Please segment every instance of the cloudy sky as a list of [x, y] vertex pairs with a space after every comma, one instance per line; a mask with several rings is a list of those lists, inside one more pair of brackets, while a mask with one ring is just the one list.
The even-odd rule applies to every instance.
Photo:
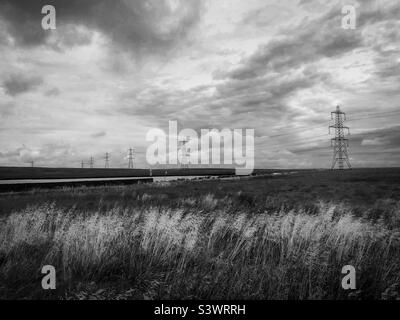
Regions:
[[[111, 166], [127, 166], [126, 154], [129, 147], [137, 149], [137, 166], [145, 166], [146, 134], [151, 128], [167, 128], [169, 120], [177, 120], [180, 128], [206, 129], [210, 128], [255, 128], [255, 167], [296, 168], [329, 167], [332, 155], [328, 131], [330, 114], [338, 103], [347, 114], [351, 129], [350, 144], [351, 163], [355, 166], [395, 166], [400, 164], [400, 2], [396, 0], [333, 1], [329, 0], [68, 0], [0, 0], [0, 165], [25, 165], [32, 159], [39, 166], [58, 166], [79, 167], [81, 160], [94, 156], [98, 166], [104, 166], [104, 152], [111, 152]], [[43, 30], [41, 9], [44, 4], [53, 4], [57, 11], [57, 30]], [[342, 5], [354, 5], [357, 13], [356, 30], [342, 29]]]

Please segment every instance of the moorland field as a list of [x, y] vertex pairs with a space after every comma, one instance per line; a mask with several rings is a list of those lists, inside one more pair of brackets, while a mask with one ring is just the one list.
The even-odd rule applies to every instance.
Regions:
[[[150, 173], [149, 169], [144, 169], [102, 168], [60, 168], [38, 167], [0, 167], [0, 180], [15, 179], [69, 179], [73, 178], [77, 179], [82, 178], [102, 178], [135, 177], [148, 177]], [[193, 176], [214, 175], [218, 176], [223, 175], [231, 175], [235, 173], [234, 169], [212, 168], [190, 168], [186, 169], [152, 169], [152, 176]], [[269, 172], [272, 170], [262, 170], [262, 172]]]
[[[386, 169], [359, 169], [344, 171], [299, 171], [289, 174], [236, 179], [164, 182], [126, 186], [114, 186], [44, 189], [0, 194], [0, 299], [286, 299], [400, 299], [400, 168]], [[354, 265], [357, 273], [357, 290], [343, 290], [341, 286], [341, 270], [344, 265]], [[53, 265], [57, 272], [57, 289], [44, 291], [41, 287], [42, 265]]]

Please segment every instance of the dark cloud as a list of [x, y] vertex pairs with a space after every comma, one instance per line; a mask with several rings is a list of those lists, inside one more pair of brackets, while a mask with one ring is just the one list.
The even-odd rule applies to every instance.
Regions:
[[56, 142], [52, 143], [47, 143], [40, 147], [35, 149], [28, 147], [24, 145], [10, 150], [6, 150], [0, 153], [0, 158], [4, 161], [12, 163], [26, 163], [33, 160], [36, 162], [48, 163], [50, 159], [56, 157], [60, 157], [69, 156], [73, 154], [72, 148], [68, 144]]
[[15, 107], [15, 105], [13, 102], [9, 102], [7, 103], [0, 103], [0, 118], [6, 118], [12, 115], [14, 111]]
[[314, 0], [300, 0], [299, 2], [299, 6], [307, 5], [314, 2]]
[[[7, 23], [7, 30], [14, 38], [18, 44], [28, 46], [44, 44], [50, 35], [59, 35], [58, 41], [66, 45], [73, 45], [77, 42], [81, 43], [88, 41], [87, 37], [76, 28], [80, 26], [100, 32], [110, 39], [114, 44], [137, 52], [144, 51], [148, 52], [167, 48], [185, 36], [192, 26], [196, 25], [202, 10], [201, 2], [196, 0], [178, 0], [176, 8], [171, 7], [167, 0], [125, 0], [121, 1], [103, 0], [0, 0], [0, 15]], [[55, 6], [57, 14], [57, 30], [44, 31], [41, 27], [41, 8], [47, 4]]]
[[[125, 106], [120, 107], [118, 111], [123, 114], [136, 115], [157, 123], [161, 127], [168, 124], [168, 120], [178, 120], [183, 126], [195, 129], [215, 127], [216, 128], [226, 128], [243, 127], [245, 118], [248, 127], [257, 127], [255, 123], [263, 119], [264, 124], [278, 121], [283, 118], [287, 120], [298, 115], [299, 111], [291, 109], [288, 105], [288, 100], [301, 90], [307, 89], [330, 80], [329, 75], [314, 69], [309, 68], [300, 72], [287, 75], [273, 74], [267, 75], [261, 78], [241, 80], [229, 79], [213, 86], [201, 86], [186, 90], [172, 90], [167, 87], [150, 87], [140, 92], [136, 91], [128, 92], [121, 97]], [[263, 135], [262, 130], [255, 135]]]
[[57, 87], [53, 87], [55, 88], [52, 88], [46, 91], [45, 94], [45, 95], [50, 97], [53, 96], [59, 96], [61, 92]]
[[[193, 128], [214, 126], [231, 127], [237, 124], [243, 125], [243, 119], [246, 119], [246, 125], [257, 126], [263, 118], [263, 125], [301, 121], [304, 125], [322, 121], [320, 116], [321, 108], [314, 112], [308, 112], [306, 119], [300, 110], [291, 107], [289, 102], [298, 92], [326, 84], [327, 88], [342, 90], [335, 82], [330, 73], [318, 70], [318, 62], [323, 59], [332, 60], [351, 53], [357, 49], [365, 49], [372, 44], [365, 42], [364, 29], [375, 23], [393, 19], [393, 14], [389, 8], [380, 9], [369, 5], [361, 7], [359, 14], [361, 19], [356, 30], [346, 30], [341, 28], [341, 6], [336, 6], [315, 20], [304, 20], [297, 26], [282, 30], [279, 35], [259, 48], [254, 54], [242, 61], [240, 65], [229, 71], [216, 70], [213, 78], [219, 82], [213, 87], [211, 96], [209, 87], [199, 90], [191, 89], [186, 91], [157, 86], [140, 93], [136, 92], [124, 97], [129, 106], [120, 108], [119, 112], [143, 116], [159, 123], [166, 122], [166, 119], [179, 120]], [[391, 32], [388, 37], [395, 37], [395, 27], [391, 21]], [[257, 136], [265, 135], [267, 131], [262, 128], [256, 131]], [[388, 65], [386, 71], [396, 73], [393, 69]], [[331, 102], [324, 100], [322, 104], [327, 105]], [[308, 110], [313, 111], [311, 105]], [[135, 104], [130, 103], [135, 99]]]
[[400, 146], [400, 126], [395, 126], [387, 128], [380, 129], [367, 131], [360, 134], [353, 135], [351, 138], [354, 143], [360, 145], [372, 145], [383, 146], [386, 148], [392, 148]]
[[93, 34], [90, 30], [71, 24], [66, 24], [52, 32], [54, 36], [47, 42], [50, 47], [56, 51], [62, 52], [66, 48], [70, 48], [76, 46], [86, 45], [91, 43]]
[[96, 138], [100, 138], [106, 136], [107, 132], [106, 134], [106, 131], [102, 131], [95, 133], [91, 135], [91, 137]]
[[363, 45], [363, 38], [360, 32], [350, 32], [341, 28], [341, 18], [340, 11], [336, 8], [318, 19], [310, 21], [306, 20], [301, 23], [296, 29], [284, 30], [280, 36], [273, 39], [265, 45], [260, 47], [253, 55], [243, 61], [241, 65], [226, 74], [227, 77], [240, 80], [259, 77], [268, 72], [281, 72], [290, 69], [300, 68], [308, 63], [315, 62], [323, 58], [330, 58], [337, 57], [350, 52]]
[[[379, 30], [373, 33], [371, 41], [371, 46], [375, 54], [374, 60], [375, 68], [374, 76], [381, 80], [389, 80], [393, 83], [400, 83], [400, 62], [398, 58], [400, 54], [400, 21], [388, 21], [381, 24]], [[398, 89], [398, 87], [394, 89]]]
[[357, 20], [357, 28], [366, 27], [376, 23], [382, 22], [393, 21], [398, 21], [400, 14], [400, 3], [397, 1], [393, 1], [392, 3], [388, 3], [382, 4], [382, 2], [377, 0], [359, 0], [359, 9]]
[[22, 151], [26, 148], [24, 147], [18, 147], [18, 148], [11, 150], [4, 151], [0, 152], [0, 158], [14, 158], [19, 157], [21, 151]]
[[[309, 63], [315, 62], [324, 58], [335, 58], [340, 57], [366, 45], [363, 34], [364, 29], [376, 23], [393, 21], [397, 21], [400, 14], [400, 4], [398, 3], [382, 8], [377, 2], [370, 1], [360, 4], [357, 14], [358, 15], [356, 30], [347, 30], [342, 28], [341, 23], [342, 16], [341, 11], [341, 5], [334, 6], [331, 10], [315, 20], [304, 19], [296, 28], [283, 29], [280, 35], [259, 48], [253, 55], [243, 61], [240, 66], [233, 69], [225, 73], [225, 77], [240, 80], [259, 77], [268, 72], [279, 72], [299, 68]], [[397, 37], [397, 32], [393, 29], [389, 36]], [[221, 79], [223, 72], [217, 72], [215, 75]], [[301, 1], [304, 3], [310, 1]]]
[[23, 75], [19, 74], [15, 74], [10, 76], [5, 80], [3, 81], [2, 85], [5, 91], [5, 93], [11, 96], [15, 96], [20, 94], [34, 90], [43, 83], [43, 79], [40, 77], [30, 77]]
[[292, 14], [293, 14], [292, 10], [278, 4], [273, 5], [269, 4], [259, 8], [250, 11], [244, 16], [242, 20], [242, 24], [247, 25], [253, 25], [257, 27], [262, 28], [268, 26], [275, 25], [283, 20], [287, 19]]

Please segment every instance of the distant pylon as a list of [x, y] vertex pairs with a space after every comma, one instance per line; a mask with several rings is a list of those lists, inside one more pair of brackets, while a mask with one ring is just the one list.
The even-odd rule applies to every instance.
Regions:
[[105, 155], [105, 168], [109, 168], [109, 164], [110, 154], [107, 152]]
[[85, 164], [83, 160], [81, 163], [81, 169], [82, 167], [83, 169]]
[[94, 167], [94, 160], [93, 155], [90, 159], [89, 164], [91, 169], [92, 168]]
[[134, 167], [134, 154], [135, 150], [131, 148], [129, 150], [129, 158], [128, 167], [129, 169], [133, 169]]
[[349, 127], [342, 125], [346, 119], [346, 114], [340, 110], [340, 106], [337, 106], [335, 111], [331, 113], [331, 117], [334, 121], [334, 125], [329, 126], [329, 134], [331, 128], [335, 128], [335, 138], [331, 138], [331, 146], [333, 146], [333, 154], [332, 165], [331, 169], [334, 169], [337, 163], [339, 169], [344, 169], [344, 164], [345, 162], [350, 170], [351, 166], [349, 159], [348, 152], [349, 143], [347, 138], [345, 138], [345, 130], [347, 130], [350, 135], [350, 131]]
[[189, 168], [190, 158], [190, 148], [186, 145], [189, 143], [190, 139], [189, 135], [185, 137], [183, 137], [179, 142], [180, 160], [180, 164], [181, 168]]

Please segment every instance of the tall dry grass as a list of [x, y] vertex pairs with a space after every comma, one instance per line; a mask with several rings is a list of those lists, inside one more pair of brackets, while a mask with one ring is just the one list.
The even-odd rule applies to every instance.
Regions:
[[[256, 214], [247, 211], [231, 213], [221, 209], [220, 201], [229, 201], [229, 199], [216, 200], [211, 194], [196, 199], [192, 198], [182, 199], [179, 208], [157, 207], [151, 205], [138, 208], [115, 207], [101, 213], [94, 211], [83, 212], [74, 208], [68, 209], [57, 207], [54, 203], [31, 207], [11, 214], [0, 222], [0, 294], [2, 298], [81, 298], [190, 299], [305, 299], [398, 298], [397, 288], [400, 281], [400, 230], [390, 230], [382, 223], [373, 223], [352, 217], [350, 209], [340, 205], [319, 203], [317, 213], [311, 214], [305, 211], [279, 211]], [[41, 267], [48, 264], [53, 265], [57, 271], [57, 291], [49, 293], [40, 289]], [[352, 292], [341, 290], [341, 268], [349, 263], [357, 269], [357, 290]]]

